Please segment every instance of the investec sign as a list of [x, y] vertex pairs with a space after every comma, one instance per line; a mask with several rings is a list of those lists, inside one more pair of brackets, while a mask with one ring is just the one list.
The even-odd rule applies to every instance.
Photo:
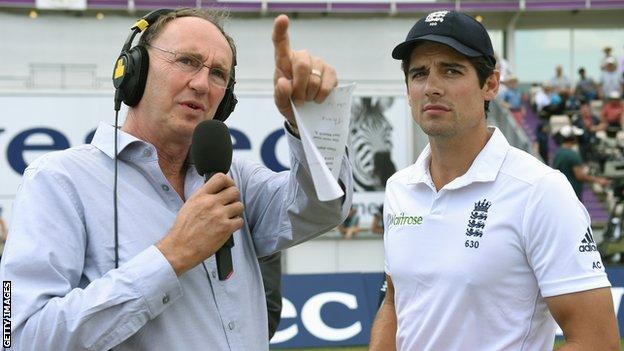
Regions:
[[287, 275], [283, 276], [283, 304], [282, 317], [278, 330], [271, 341], [272, 348], [286, 348], [361, 345], [367, 345], [370, 338], [370, 331], [379, 301], [379, 292], [383, 278], [383, 273], [370, 273], [364, 274], [350, 273], [340, 274], [321, 274]]
[[[367, 345], [370, 338], [370, 329], [379, 303], [379, 289], [383, 274], [379, 273], [357, 274], [286, 275], [283, 279], [283, 311], [279, 329], [271, 341], [272, 348], [316, 347], [358, 345]], [[624, 329], [624, 313], [618, 313], [624, 293], [624, 267], [606, 268], [612, 287], [614, 307], [617, 315], [621, 336]], [[557, 334], [562, 335], [561, 329]]]
[[[84, 143], [91, 138], [95, 129], [101, 120], [113, 124], [114, 118], [112, 94], [104, 93], [78, 93], [58, 92], [30, 93], [0, 93], [0, 106], [3, 106], [0, 122], [0, 178], [2, 182], [0, 186], [0, 196], [6, 198], [14, 195], [20, 180], [23, 169], [37, 157], [46, 152], [63, 149]], [[227, 122], [233, 138], [233, 144], [237, 157], [248, 158], [263, 163], [273, 170], [280, 171], [286, 169], [289, 165], [288, 150], [282, 127], [283, 119], [275, 108], [272, 95], [268, 93], [243, 94], [235, 111]], [[120, 116], [126, 115], [123, 110]]]
[[[57, 92], [0, 92], [0, 103], [2, 107], [0, 124], [0, 206], [4, 209], [3, 218], [10, 218], [11, 203], [21, 178], [21, 173], [28, 164], [44, 153], [82, 144], [90, 140], [100, 120], [112, 124], [114, 120], [112, 93], [55, 91]], [[231, 117], [226, 121], [233, 139], [234, 153], [236, 157], [250, 159], [263, 164], [275, 171], [281, 171], [289, 167], [289, 159], [287, 142], [283, 130], [283, 119], [275, 108], [272, 92], [238, 92], [239, 102]], [[405, 145], [411, 144], [409, 134], [411, 124], [404, 96], [368, 96], [373, 99], [390, 98], [395, 102], [384, 112], [384, 116], [393, 127], [392, 138], [394, 145], [392, 152], [392, 158], [398, 168], [403, 168], [410, 163]], [[360, 225], [370, 223], [379, 206], [383, 201], [383, 192], [358, 192], [354, 194], [354, 205], [360, 217]], [[126, 113], [123, 107], [119, 117], [123, 120]]]
[[[284, 276], [284, 307], [278, 331], [270, 342], [275, 348], [336, 346], [347, 345], [367, 345], [370, 338], [370, 328], [377, 310], [380, 284], [383, 275], [380, 273], [372, 274], [333, 274]], [[607, 268], [607, 272], [612, 285], [613, 300], [621, 335], [624, 330], [624, 313], [618, 314], [624, 292], [624, 267]], [[561, 329], [557, 335], [562, 335]]]

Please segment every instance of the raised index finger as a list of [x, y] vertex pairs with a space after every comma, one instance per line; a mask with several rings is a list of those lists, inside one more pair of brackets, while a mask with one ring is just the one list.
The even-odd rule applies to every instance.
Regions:
[[285, 74], [292, 78], [292, 71], [290, 59], [291, 57], [291, 52], [288, 33], [289, 18], [283, 14], [277, 17], [274, 22], [272, 37], [274, 48], [275, 60], [276, 68], [281, 70]]

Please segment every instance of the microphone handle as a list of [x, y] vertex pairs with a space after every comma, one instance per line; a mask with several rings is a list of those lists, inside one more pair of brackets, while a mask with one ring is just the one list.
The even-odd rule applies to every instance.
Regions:
[[233, 235], [231, 235], [224, 245], [220, 248], [218, 250], [215, 254], [216, 259], [217, 269], [219, 280], [223, 281], [228, 279], [233, 273], [233, 266], [231, 253], [231, 249], [234, 245]]
[[[231, 249], [234, 245], [233, 235], [231, 235], [221, 248], [219, 248], [215, 254], [218, 276], [219, 280], [223, 281], [228, 279], [233, 273], [233, 266], [231, 253]], [[216, 172], [208, 172], [204, 178], [206, 183]]]

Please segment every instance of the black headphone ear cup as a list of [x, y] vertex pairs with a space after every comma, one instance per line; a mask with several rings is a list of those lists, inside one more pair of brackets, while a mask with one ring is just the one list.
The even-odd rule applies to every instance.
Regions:
[[222, 100], [216, 112], [215, 111], [214, 119], [224, 122], [230, 115], [233, 111], [238, 101], [236, 97], [233, 92], [233, 87], [228, 87]]
[[122, 89], [123, 101], [127, 106], [134, 106], [138, 104], [143, 95], [147, 78], [149, 66], [149, 55], [146, 48], [142, 46], [135, 46], [127, 52], [128, 64], [127, 73], [129, 76], [121, 89]]

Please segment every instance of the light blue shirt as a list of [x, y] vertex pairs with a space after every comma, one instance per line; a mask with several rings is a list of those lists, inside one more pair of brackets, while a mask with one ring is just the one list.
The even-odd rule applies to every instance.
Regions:
[[[113, 126], [100, 124], [91, 144], [44, 155], [27, 168], [14, 203], [12, 224], [0, 268], [1, 279], [12, 281], [12, 349], [17, 350], [210, 350], [268, 350], [268, 332], [266, 304], [257, 258], [302, 242], [335, 227], [346, 217], [352, 201], [351, 169], [347, 157], [343, 159], [340, 178], [347, 191], [344, 198], [322, 203], [316, 197], [300, 140], [286, 132], [291, 154], [291, 171], [277, 173], [250, 161], [235, 159], [229, 173], [239, 189], [245, 207], [243, 228], [234, 233], [235, 245], [232, 249], [234, 275], [227, 281], [218, 281], [214, 256], [205, 260], [206, 270], [200, 264], [178, 277], [161, 252], [154, 246], [170, 229], [183, 202], [160, 170], [155, 147], [124, 132], [119, 132], [119, 186], [118, 190], [120, 267], [114, 270], [113, 199]], [[191, 164], [185, 178], [185, 198], [190, 197], [204, 182]]]
[[510, 105], [510, 109], [515, 110], [520, 110], [522, 106], [522, 96], [521, 92], [516, 89], [512, 89], [508, 88], [502, 94], [502, 99]]

